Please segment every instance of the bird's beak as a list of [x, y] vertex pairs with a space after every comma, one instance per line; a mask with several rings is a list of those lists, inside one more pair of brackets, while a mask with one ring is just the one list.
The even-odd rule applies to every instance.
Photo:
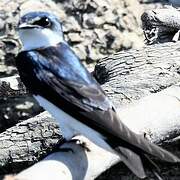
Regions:
[[19, 25], [18, 28], [19, 29], [28, 29], [37, 28], [41, 28], [41, 26], [35, 25], [24, 23], [23, 23]]

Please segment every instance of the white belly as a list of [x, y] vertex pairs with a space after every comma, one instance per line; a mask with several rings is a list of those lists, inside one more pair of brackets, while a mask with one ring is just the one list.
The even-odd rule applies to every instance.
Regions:
[[104, 137], [99, 133], [91, 128], [82, 123], [71, 116], [63, 111], [59, 108], [41, 96], [37, 95], [39, 96], [34, 96], [35, 98], [44, 109], [46, 110], [55, 118], [59, 125], [64, 137], [65, 137], [66, 140], [70, 140], [73, 136], [78, 135], [83, 135], [85, 136], [93, 142], [98, 145], [102, 147], [106, 146], [110, 147], [109, 146], [104, 140]]

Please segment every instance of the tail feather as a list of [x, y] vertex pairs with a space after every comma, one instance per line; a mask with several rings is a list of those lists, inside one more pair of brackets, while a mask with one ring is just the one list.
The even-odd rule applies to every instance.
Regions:
[[[114, 127], [115, 132], [116, 130], [116, 135], [122, 140], [125, 142], [130, 144], [130, 146], [133, 145], [134, 147], [132, 150], [135, 152], [137, 152], [133, 150], [136, 148], [140, 150], [146, 152], [144, 153], [150, 154], [157, 157], [162, 160], [165, 161], [175, 163], [180, 162], [180, 159], [176, 156], [164, 149], [150, 142], [143, 137], [131, 131], [127, 126], [122, 123], [120, 119], [117, 120], [113, 122], [119, 123]], [[118, 118], [116, 114], [114, 118]]]
[[146, 178], [146, 176], [143, 166], [140, 156], [135, 153], [132, 151], [126, 148], [122, 147], [121, 148], [120, 146], [115, 149], [118, 154], [120, 157], [123, 163], [137, 176], [142, 179]]
[[[180, 159], [171, 153], [164, 149], [150, 142], [142, 136], [139, 135], [131, 131], [127, 126], [123, 124], [116, 114], [114, 114], [113, 121], [114, 125], [113, 126], [113, 132], [118, 138], [119, 136], [119, 141], [117, 142], [113, 145], [113, 143], [110, 143], [115, 150], [117, 151], [121, 158], [123, 162], [127, 165], [130, 170], [140, 178], [145, 178], [146, 176], [145, 172], [144, 171], [144, 167], [149, 169], [156, 177], [158, 180], [162, 180], [161, 176], [159, 174], [160, 171], [156, 164], [150, 159], [149, 159], [148, 155], [152, 155], [164, 161], [170, 162], [173, 163], [180, 163]], [[142, 160], [144, 162], [145, 160], [147, 166], [143, 166]]]
[[157, 180], [163, 180], [160, 174], [160, 170], [158, 166], [145, 154], [138, 155], [132, 151], [126, 148], [120, 146], [115, 149], [119, 156], [120, 156], [121, 160], [135, 175], [141, 179], [143, 179], [147, 177], [146, 173], [145, 172], [144, 167], [151, 172], [155, 176]]
[[158, 180], [163, 180], [160, 174], [160, 169], [159, 168], [147, 155], [143, 154], [142, 157], [144, 165], [146, 168], [147, 169], [154, 174], [154, 175], [157, 179]]

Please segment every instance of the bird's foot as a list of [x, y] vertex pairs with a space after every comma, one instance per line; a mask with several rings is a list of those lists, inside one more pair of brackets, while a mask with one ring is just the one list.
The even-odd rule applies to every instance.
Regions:
[[89, 150], [87, 143], [80, 139], [74, 138], [73, 138], [67, 142], [72, 143], [74, 143], [80, 146], [88, 152], [90, 152], [90, 148]]

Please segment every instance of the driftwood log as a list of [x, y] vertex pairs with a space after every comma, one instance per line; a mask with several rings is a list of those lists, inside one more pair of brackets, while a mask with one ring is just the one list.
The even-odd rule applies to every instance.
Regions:
[[62, 138], [60, 134], [58, 126], [53, 119], [48, 113], [42, 113], [32, 118], [31, 118], [12, 127], [0, 134], [0, 170], [1, 174], [10, 173], [15, 173], [33, 164], [44, 157], [50, 152], [57, 147], [57, 145], [61, 142]]
[[0, 133], [9, 128], [22, 121], [34, 116], [38, 114], [43, 110], [32, 97], [31, 97], [26, 89], [20, 80], [20, 77], [17, 75], [13, 76], [12, 76], [1, 78], [0, 79], [0, 110], [1, 108], [0, 115]]
[[180, 32], [180, 9], [176, 8], [174, 8], [171, 6], [166, 6], [166, 8], [148, 10], [143, 13], [141, 17], [142, 23], [142, 27], [144, 32], [145, 38], [147, 44], [161, 43], [168, 42], [172, 42], [172, 41], [176, 42], [179, 40]]
[[[95, 68], [94, 75], [101, 84], [103, 88], [114, 103], [122, 120], [135, 132], [144, 135], [152, 141], [166, 147], [174, 153], [180, 156], [179, 146], [180, 112], [180, 84], [179, 86], [180, 43], [167, 43], [145, 47], [140, 50], [133, 50], [121, 52], [103, 59], [99, 61]], [[21, 171], [23, 162], [25, 161], [24, 167], [36, 162], [44, 157], [49, 151], [55, 147], [56, 142], [60, 143], [57, 138], [62, 137], [56, 126], [48, 113], [44, 113], [38, 116], [23, 122], [7, 130], [0, 135], [0, 143], [8, 144], [9, 138], [5, 138], [8, 133], [15, 132], [14, 137], [16, 141], [11, 141], [11, 146], [3, 149], [2, 154], [8, 154], [3, 160], [1, 167], [7, 174], [8, 163], [14, 170], [13, 172]], [[52, 154], [34, 166], [22, 172], [13, 178], [20, 179], [48, 179], [46, 172], [53, 178], [54, 173], [58, 173], [62, 177], [62, 172], [65, 179], [77, 178], [77, 173], [73, 172], [71, 167], [76, 167], [78, 162], [78, 177], [86, 177], [86, 179], [93, 179], [111, 166], [119, 161], [118, 157], [104, 151], [87, 140], [90, 145], [91, 152], [84, 152], [81, 148], [74, 144], [66, 144], [63, 146], [70, 147], [74, 150], [74, 154], [60, 152]], [[134, 179], [134, 176], [121, 164], [115, 168], [117, 170], [114, 179], [121, 178], [128, 179]], [[168, 166], [161, 162], [159, 164], [163, 169], [162, 173], [164, 177], [172, 178], [172, 172], [174, 176], [178, 177], [179, 170], [178, 167], [173, 168]], [[14, 82], [3, 78], [3, 82], [10, 81], [9, 88], [14, 87], [19, 94], [24, 94], [26, 90], [22, 91], [16, 87], [23, 87], [18, 85], [18, 80], [16, 85], [10, 85]], [[44, 143], [55, 130], [56, 134], [54, 139], [55, 143]], [[48, 138], [41, 133], [43, 132], [47, 133], [47, 126], [41, 124], [52, 123], [52, 128], [48, 133]], [[38, 133], [34, 136], [30, 136], [22, 142], [21, 140], [24, 136], [23, 133], [28, 134], [28, 132], [33, 133]], [[100, 176], [99, 179], [105, 179], [109, 176], [109, 180], [114, 178], [105, 172], [105, 175]], [[86, 163], [88, 162], [88, 169], [87, 164], [83, 164], [85, 161], [78, 161], [77, 157], [86, 157]], [[18, 146], [19, 151], [13, 151], [13, 156], [11, 156], [11, 150]], [[31, 143], [31, 137], [35, 137], [37, 143]], [[28, 126], [31, 121], [34, 123], [28, 130]], [[24, 131], [21, 132], [22, 125], [26, 127]], [[43, 151], [42, 156], [36, 155]], [[32, 153], [29, 153], [28, 149], [32, 149]], [[104, 156], [97, 156], [96, 152]], [[69, 160], [71, 160], [71, 164], [66, 164]], [[41, 126], [41, 131], [37, 128]], [[20, 158], [19, 154], [23, 155]]]
[[161, 91], [175, 84], [179, 83], [180, 79], [179, 69], [180, 55], [180, 42], [176, 43], [170, 43], [158, 44], [150, 46], [147, 46], [139, 50], [135, 50], [123, 51], [115, 54], [99, 61], [95, 68], [94, 75], [99, 82], [101, 83], [103, 88], [111, 99], [118, 107], [131, 103], [135, 100], [137, 100], [148, 95]]

